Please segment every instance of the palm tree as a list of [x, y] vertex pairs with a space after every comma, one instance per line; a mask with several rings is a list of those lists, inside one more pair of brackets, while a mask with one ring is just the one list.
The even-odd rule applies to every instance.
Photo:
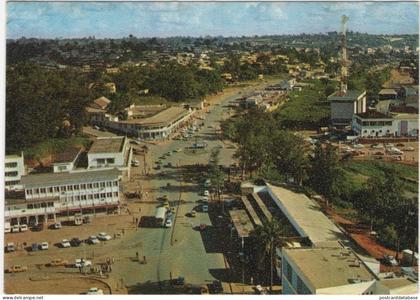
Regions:
[[272, 291], [272, 286], [273, 282], [272, 278], [273, 274], [273, 267], [275, 263], [273, 252], [276, 247], [282, 247], [286, 242], [287, 237], [284, 236], [289, 232], [289, 228], [283, 224], [282, 224], [276, 219], [272, 219], [269, 221], [265, 221], [262, 226], [257, 226], [251, 233], [251, 238], [253, 239], [254, 249], [256, 250], [257, 268], [260, 269], [263, 265], [267, 258], [269, 258], [270, 266], [270, 291]]

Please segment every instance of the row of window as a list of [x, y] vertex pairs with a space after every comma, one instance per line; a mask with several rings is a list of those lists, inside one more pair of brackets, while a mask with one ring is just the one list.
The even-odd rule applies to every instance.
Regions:
[[109, 192], [107, 193], [100, 193], [85, 195], [78, 195], [74, 196], [66, 197], [64, 201], [66, 202], [70, 202], [84, 200], [88, 200], [104, 198], [109, 198], [113, 196], [116, 197], [118, 197], [118, 192], [114, 192], [114, 193]]
[[9, 172], [5, 172], [5, 177], [15, 177], [19, 174], [18, 173], [17, 171], [11, 171]]
[[54, 203], [52, 202], [46, 202], [48, 203], [42, 202], [44, 203], [28, 204], [27, 205], [27, 209], [35, 209], [40, 208], [53, 207], [54, 205]]
[[115, 159], [113, 158], [100, 158], [102, 159], [97, 159], [97, 164], [113, 164], [115, 163]]
[[6, 186], [17, 185], [21, 182], [18, 180], [14, 180], [12, 181], [6, 181], [5, 184]]
[[[304, 283], [300, 277], [296, 274], [297, 280], [296, 292], [301, 295], [304, 294], [311, 294], [310, 290], [309, 289]], [[285, 273], [286, 277], [289, 282], [289, 283], [293, 285], [293, 279], [292, 281], [293, 274], [293, 270], [290, 264], [285, 260], [283, 260], [283, 262], [285, 265]]]
[[357, 125], [358, 124], [364, 126], [392, 126], [392, 121], [363, 121], [360, 119], [356, 118]]
[[59, 186], [42, 188], [26, 189], [26, 194], [29, 195], [35, 195], [48, 193], [59, 192], [63, 192], [77, 190], [83, 190], [95, 188], [103, 188], [107, 187], [118, 186], [118, 181], [112, 181], [114, 182], [107, 181], [109, 182], [103, 182], [87, 183], [63, 186]]
[[17, 167], [18, 163], [16, 162], [8, 162], [10, 163], [5, 163], [5, 167], [8, 168], [13, 168]]

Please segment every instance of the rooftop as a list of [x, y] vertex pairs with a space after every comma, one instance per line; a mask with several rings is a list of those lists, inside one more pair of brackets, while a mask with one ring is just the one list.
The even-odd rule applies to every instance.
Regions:
[[89, 151], [89, 153], [115, 153], [122, 152], [125, 141], [125, 137], [118, 136], [116, 137], [98, 137], [93, 143]]
[[239, 237], [249, 237], [250, 234], [254, 228], [254, 227], [245, 210], [230, 210], [229, 213], [233, 222], [234, 225], [238, 233]]
[[384, 88], [386, 89], [382, 89], [379, 93], [379, 95], [388, 95], [392, 94], [393, 95], [397, 95], [397, 93], [394, 89], [390, 89]]
[[341, 247], [334, 248], [297, 248], [291, 249], [283, 248], [283, 251], [290, 262], [298, 268], [305, 279], [313, 288], [318, 289], [341, 286], [364, 281], [370, 281], [376, 279], [374, 275], [367, 268], [352, 251]]
[[274, 200], [280, 208], [289, 221], [295, 228], [301, 236], [308, 237], [315, 246], [320, 245], [325, 245], [329, 244], [336, 245], [337, 240], [345, 239], [344, 235], [336, 225], [323, 213], [322, 213], [318, 204], [310, 199], [302, 193], [298, 193], [282, 187], [271, 185], [267, 183], [268, 191], [272, 198], [274, 195]]
[[75, 161], [78, 156], [82, 150], [82, 147], [71, 147], [62, 152], [58, 153], [55, 158], [54, 163], [64, 163], [71, 162]]
[[98, 106], [98, 108], [102, 108], [103, 109], [107, 107], [111, 101], [112, 100], [107, 99], [107, 98], [103, 96], [99, 98], [98, 98], [93, 101], [93, 104], [96, 106]]
[[164, 125], [175, 121], [179, 118], [185, 116], [188, 112], [188, 111], [181, 107], [180, 107], [174, 106], [176, 107], [170, 107], [150, 117], [141, 119], [134, 119], [122, 121], [119, 122], [122, 123], [131, 124], [144, 125], [155, 125], [160, 124]]
[[367, 112], [357, 114], [357, 116], [361, 118], [378, 119], [391, 119], [392, 117], [378, 111], [372, 110], [365, 111]]
[[358, 98], [366, 93], [364, 90], [363, 92], [356, 90], [347, 90], [346, 92], [340, 91], [336, 91], [328, 97], [328, 100], [331, 101], [348, 101], [357, 100]]
[[72, 184], [88, 182], [94, 182], [106, 180], [116, 180], [120, 173], [117, 169], [109, 169], [107, 170], [92, 171], [74, 172], [70, 173], [66, 172], [60, 173], [51, 173], [33, 174], [22, 176], [21, 180], [21, 184], [26, 187], [49, 186], [64, 184]]

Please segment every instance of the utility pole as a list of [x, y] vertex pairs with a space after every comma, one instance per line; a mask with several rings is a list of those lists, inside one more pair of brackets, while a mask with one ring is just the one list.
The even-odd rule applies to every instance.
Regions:
[[273, 237], [271, 237], [270, 255], [270, 291], [272, 294], [273, 290]]

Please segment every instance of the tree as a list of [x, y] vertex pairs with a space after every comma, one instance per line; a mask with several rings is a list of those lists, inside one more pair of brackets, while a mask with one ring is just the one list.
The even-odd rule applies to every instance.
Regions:
[[310, 161], [309, 174], [309, 185], [316, 191], [331, 200], [335, 200], [340, 194], [340, 186], [344, 179], [342, 170], [338, 164], [338, 157], [336, 147], [328, 143], [325, 147], [319, 143], [316, 146], [313, 157]]
[[212, 189], [218, 200], [220, 204], [221, 203], [221, 199], [222, 189], [224, 185], [225, 178], [225, 174], [224, 173], [219, 165], [219, 163], [220, 149], [216, 148], [214, 149], [213, 149], [210, 156], [209, 167], [209, 176]]
[[[286, 244], [287, 238], [286, 236], [290, 234], [290, 229], [286, 226], [275, 219], [264, 221], [262, 226], [258, 226], [251, 232], [250, 236], [254, 249], [256, 261], [257, 269], [261, 269], [265, 262], [269, 262], [271, 272], [270, 276], [272, 276], [273, 268], [275, 261], [273, 253], [277, 247], [280, 248]], [[272, 280], [270, 280], [270, 289], [272, 292]]]

